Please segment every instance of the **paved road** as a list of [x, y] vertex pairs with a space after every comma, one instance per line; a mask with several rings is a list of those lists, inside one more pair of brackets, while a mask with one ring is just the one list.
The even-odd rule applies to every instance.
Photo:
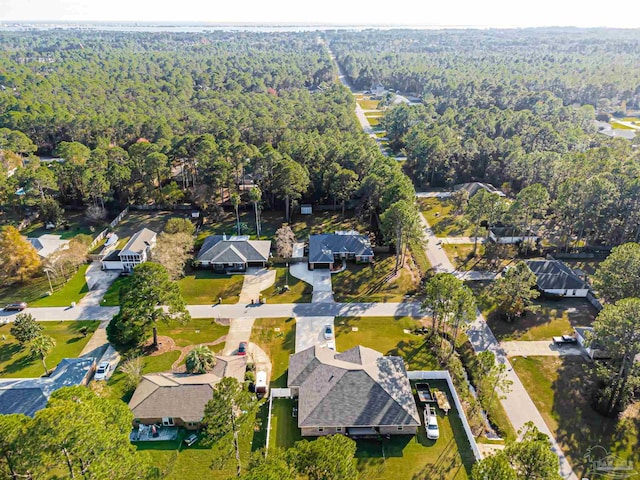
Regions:
[[[469, 244], [474, 245], [474, 237], [462, 237], [441, 237], [440, 240], [443, 244]], [[486, 237], [478, 237], [477, 242], [478, 244], [482, 244], [486, 243]]]
[[421, 198], [448, 198], [452, 196], [452, 192], [444, 191], [431, 191], [427, 192], [416, 192], [416, 197]]
[[430, 263], [436, 272], [446, 272], [451, 273], [455, 271], [454, 267], [443, 248], [440, 246], [440, 239], [436, 237], [434, 233], [423, 214], [420, 212], [419, 217], [423, 228], [426, 241], [426, 245], [425, 252]]

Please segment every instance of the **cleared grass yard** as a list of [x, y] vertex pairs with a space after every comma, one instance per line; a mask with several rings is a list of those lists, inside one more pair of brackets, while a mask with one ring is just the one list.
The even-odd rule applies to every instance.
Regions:
[[220, 296], [223, 304], [233, 304], [238, 302], [244, 279], [244, 275], [231, 275], [217, 274], [209, 270], [197, 270], [189, 272], [182, 278], [177, 281], [182, 293], [183, 298], [187, 304], [217, 304]]
[[[96, 321], [66, 321], [64, 322], [39, 322], [44, 328], [42, 334], [52, 336], [56, 340], [56, 345], [51, 353], [46, 359], [48, 369], [52, 371], [63, 358], [74, 358], [78, 356], [98, 326], [100, 322]], [[43, 375], [44, 371], [40, 358], [30, 358], [28, 346], [22, 347], [10, 333], [11, 324], [0, 325], [0, 336], [4, 335], [6, 339], [0, 345], [0, 377], [15, 378], [24, 378], [39, 377]], [[85, 338], [80, 332], [81, 327], [88, 327], [88, 333]]]
[[[453, 213], [453, 205], [448, 199], [428, 198], [419, 198], [418, 202], [420, 209], [437, 237], [460, 236], [472, 236], [474, 227], [470, 221], [463, 215]], [[484, 232], [482, 228], [478, 235], [482, 236]]]
[[357, 99], [357, 103], [360, 105], [363, 110], [378, 110], [379, 100], [373, 100], [366, 98], [360, 98], [362, 99]]
[[261, 347], [272, 361], [271, 387], [285, 388], [287, 384], [287, 375], [289, 356], [295, 352], [295, 338], [296, 324], [293, 318], [264, 318], [255, 320], [252, 331], [250, 341]]
[[[261, 295], [267, 298], [268, 303], [311, 303], [313, 287], [307, 283], [292, 276], [289, 272], [287, 276], [288, 267], [275, 267], [276, 271], [276, 280], [272, 286], [262, 291]], [[283, 289], [284, 285], [288, 285], [288, 290]]]

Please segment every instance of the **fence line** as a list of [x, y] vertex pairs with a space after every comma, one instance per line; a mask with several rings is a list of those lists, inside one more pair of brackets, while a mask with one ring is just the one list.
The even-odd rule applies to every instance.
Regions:
[[459, 417], [475, 458], [478, 461], [483, 458], [479, 450], [465, 414], [450, 375], [448, 371], [408, 371], [407, 374], [409, 380], [445, 380], [447, 383], [455, 405], [458, 411]]
[[267, 430], [266, 434], [265, 453], [265, 458], [266, 458], [268, 454], [271, 426], [272, 412], [272, 408], [273, 394], [269, 395], [268, 415]]
[[128, 206], [110, 223], [110, 227], [113, 228], [128, 214], [129, 210], [129, 206]]
[[108, 229], [105, 229], [102, 231], [97, 235], [89, 246], [89, 251], [92, 251], [97, 245], [100, 241], [102, 241], [108, 232]]

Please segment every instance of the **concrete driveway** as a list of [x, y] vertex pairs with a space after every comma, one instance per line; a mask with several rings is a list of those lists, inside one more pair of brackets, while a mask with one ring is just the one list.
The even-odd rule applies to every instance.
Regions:
[[320, 269], [316, 270], [309, 270], [306, 262], [298, 262], [290, 265], [290, 273], [295, 277], [313, 286], [312, 299], [312, 303], [330, 303], [334, 301], [333, 296], [331, 278], [331, 274], [329, 270]]
[[119, 271], [107, 270], [102, 270], [100, 262], [95, 261], [90, 264], [85, 273], [85, 280], [89, 289], [89, 291], [79, 303], [82, 306], [99, 306], [104, 295], [112, 284], [118, 277], [120, 273]]
[[510, 341], [500, 343], [500, 347], [506, 356], [555, 356], [584, 355], [580, 346], [569, 345], [557, 346], [551, 341], [543, 340], [545, 341]]
[[259, 301], [260, 297], [260, 292], [268, 288], [274, 284], [276, 277], [276, 270], [272, 270], [264, 268], [251, 267], [245, 273], [243, 283], [238, 303], [247, 304], [251, 303], [252, 300]]
[[241, 341], [249, 342], [250, 337], [255, 318], [243, 317], [239, 318], [234, 318], [230, 320], [230, 327], [226, 337], [225, 347], [223, 351], [223, 355], [234, 355], [236, 352]]
[[326, 346], [327, 341], [324, 337], [324, 328], [327, 324], [331, 325], [334, 332], [334, 336], [333, 340], [335, 343], [335, 338], [334, 317], [322, 316], [308, 316], [304, 317], [296, 317], [296, 338], [295, 351], [296, 353], [315, 345], [322, 345]]

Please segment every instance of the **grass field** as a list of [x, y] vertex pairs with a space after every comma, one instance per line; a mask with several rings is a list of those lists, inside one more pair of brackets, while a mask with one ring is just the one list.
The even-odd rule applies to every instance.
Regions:
[[632, 461], [636, 471], [640, 471], [640, 449], [638, 449], [638, 436], [640, 432], [640, 404], [630, 407], [621, 420], [603, 417], [592, 409], [589, 403], [590, 394], [586, 387], [591, 377], [592, 364], [588, 364], [580, 357], [516, 357], [512, 359], [512, 365], [574, 469], [579, 478], [588, 476], [584, 458], [588, 448], [600, 445], [609, 451], [625, 460]]
[[214, 304], [218, 302], [220, 296], [223, 304], [233, 304], [238, 302], [244, 279], [244, 275], [225, 275], [217, 274], [209, 270], [196, 270], [190, 272], [184, 277], [177, 281], [180, 287], [184, 299], [187, 304]]
[[[287, 275], [288, 267], [275, 267], [276, 273], [276, 280], [272, 286], [262, 291], [261, 295], [267, 298], [268, 303], [311, 303], [313, 287], [307, 283], [294, 277], [290, 274]], [[288, 285], [289, 289], [286, 291], [283, 290], [284, 285]]]
[[[452, 202], [446, 199], [430, 198], [420, 198], [418, 201], [420, 209], [437, 237], [458, 236], [472, 236], [474, 227], [468, 219], [464, 215], [454, 214]], [[482, 236], [485, 232], [481, 229], [478, 236]]]
[[396, 260], [394, 255], [378, 255], [373, 264], [358, 264], [348, 263], [345, 271], [331, 276], [332, 280], [335, 300], [339, 302], [400, 302], [408, 296], [415, 295], [418, 288], [419, 278], [414, 279], [406, 267], [400, 270], [399, 276], [394, 278], [389, 282], [384, 280], [393, 273]]
[[[56, 340], [56, 345], [51, 353], [45, 360], [49, 370], [53, 370], [58, 363], [64, 358], [74, 358], [78, 356], [100, 323], [96, 321], [67, 321], [65, 322], [40, 322], [44, 327], [42, 334], [52, 336]], [[40, 358], [30, 358], [28, 346], [22, 347], [10, 333], [11, 324], [0, 325], [0, 335], [7, 337], [0, 345], [0, 377], [17, 378], [23, 378], [38, 377], [43, 375], [44, 371]], [[81, 334], [80, 330], [84, 325], [90, 330], [86, 337]]]
[[90, 235], [94, 237], [101, 231], [108, 226], [108, 222], [93, 222], [86, 218], [82, 212], [65, 212], [64, 217], [64, 223], [66, 226], [62, 225], [54, 229], [47, 230], [43, 222], [35, 222], [20, 232], [27, 237], [38, 237], [44, 234], [60, 235], [62, 240], [68, 240], [80, 234]]
[[295, 336], [296, 326], [294, 318], [272, 318], [268, 319], [264, 318], [255, 321], [252, 331], [250, 341], [261, 347], [272, 361], [271, 387], [286, 387], [289, 356], [295, 352]]
[[360, 105], [363, 110], [377, 110], [379, 104], [379, 100], [372, 100], [368, 98], [364, 98], [360, 99], [357, 99], [357, 103]]
[[46, 274], [42, 273], [21, 283], [3, 286], [0, 286], [0, 304], [26, 301], [31, 306], [38, 307], [69, 306], [73, 301], [78, 302], [85, 296], [88, 291], [84, 275], [88, 267], [87, 265], [83, 265], [79, 269], [66, 283], [63, 277], [52, 277], [51, 279], [54, 290], [53, 295], [47, 296], [50, 286]]
[[[158, 323], [158, 334], [164, 336], [168, 336], [174, 339], [177, 346], [182, 347], [213, 342], [217, 339], [227, 334], [229, 330], [229, 326], [217, 324], [215, 317], [207, 319], [194, 319], [183, 325], [177, 322], [172, 322], [168, 324]], [[211, 348], [217, 351], [224, 349], [224, 342]]]
[[573, 333], [573, 326], [591, 326], [597, 314], [596, 310], [584, 299], [550, 299], [538, 298], [532, 303], [539, 308], [536, 312], [528, 312], [522, 317], [510, 323], [501, 319], [495, 314], [487, 314], [487, 321], [495, 336], [501, 341], [518, 340], [522, 341], [549, 340], [554, 336]]

